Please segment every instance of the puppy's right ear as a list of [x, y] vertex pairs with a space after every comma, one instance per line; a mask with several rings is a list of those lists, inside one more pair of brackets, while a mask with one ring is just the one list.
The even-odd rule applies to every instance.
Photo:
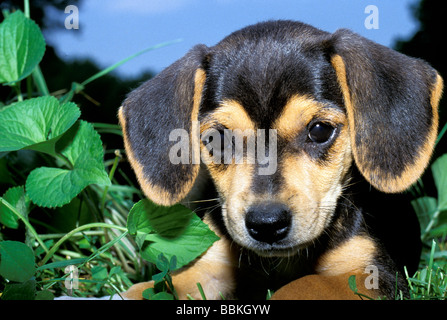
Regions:
[[[198, 115], [205, 79], [205, 72], [202, 65], [208, 51], [207, 47], [203, 45], [197, 45], [183, 57], [164, 70], [152, 79], [146, 82], [129, 94], [119, 111], [119, 118], [123, 133], [126, 153], [143, 191], [148, 198], [160, 205], [171, 205], [183, 199], [191, 189], [199, 170], [199, 164], [197, 160], [198, 151], [193, 149], [199, 146], [198, 135], [198, 126], [192, 125], [198, 121]], [[178, 141], [169, 141], [170, 133], [176, 129], [181, 129], [188, 134], [190, 143], [188, 163], [172, 164], [169, 156], [171, 148]]]

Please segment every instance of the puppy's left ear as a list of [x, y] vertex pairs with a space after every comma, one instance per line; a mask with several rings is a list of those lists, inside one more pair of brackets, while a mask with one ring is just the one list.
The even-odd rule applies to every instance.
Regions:
[[[139, 183], [145, 195], [159, 205], [171, 205], [177, 203], [185, 197], [192, 187], [198, 174], [200, 163], [198, 132], [198, 116], [206, 75], [202, 65], [209, 49], [204, 45], [198, 45], [193, 48], [183, 57], [130, 93], [119, 110], [119, 119], [122, 127], [127, 158], [136, 174]], [[179, 141], [186, 147], [185, 152], [186, 160], [179, 162], [171, 161], [171, 152], [179, 137], [183, 140]], [[171, 133], [179, 131], [184, 134], [171, 138]]]
[[419, 178], [429, 163], [437, 135], [438, 123], [438, 106], [443, 86], [442, 79], [434, 69], [421, 60], [409, 57], [366, 39], [348, 30], [343, 29], [335, 32], [329, 42], [331, 60], [343, 95], [347, 114], [353, 153], [356, 164], [363, 176], [375, 187], [384, 192], [400, 192], [405, 190]]

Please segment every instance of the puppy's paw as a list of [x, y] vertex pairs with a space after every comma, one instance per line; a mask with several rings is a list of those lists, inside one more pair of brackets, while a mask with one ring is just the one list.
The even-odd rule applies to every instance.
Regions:
[[126, 291], [120, 294], [126, 300], [143, 300], [143, 293], [146, 289], [153, 288], [154, 286], [154, 281], [147, 281], [149, 282], [144, 282], [135, 284], [132, 286]]
[[[271, 299], [274, 300], [358, 300], [361, 298], [353, 292], [349, 287], [348, 279], [350, 275], [346, 274], [345, 275], [333, 276], [309, 275], [296, 280], [282, 287], [277, 291], [274, 294]], [[364, 276], [355, 275], [360, 281]]]

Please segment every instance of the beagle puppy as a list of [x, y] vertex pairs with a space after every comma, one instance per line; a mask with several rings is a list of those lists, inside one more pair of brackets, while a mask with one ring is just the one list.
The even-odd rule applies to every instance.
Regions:
[[[355, 274], [358, 292], [373, 298], [383, 297], [393, 299], [396, 293], [408, 294], [405, 277], [380, 237], [375, 235], [373, 226], [381, 227], [382, 223], [368, 223], [381, 209], [371, 212], [355, 201], [373, 188], [382, 194], [401, 193], [418, 180], [429, 163], [437, 135], [438, 125], [438, 105], [444, 84], [438, 73], [424, 61], [406, 56], [345, 29], [330, 34], [300, 22], [288, 21], [269, 21], [246, 27], [229, 35], [213, 47], [198, 44], [179, 60], [129, 94], [119, 111], [127, 157], [147, 198], [160, 205], [169, 206], [189, 198], [204, 182], [206, 191], [215, 190], [220, 208], [207, 211], [202, 219], [221, 237], [200, 258], [173, 274], [173, 284], [180, 298], [192, 297], [201, 299], [196, 283], [200, 282], [208, 299], [231, 298], [265, 298], [268, 290], [274, 290], [273, 299], [359, 299], [348, 286], [348, 279]], [[411, 214], [395, 208], [383, 218], [387, 226], [398, 215], [399, 220], [391, 227], [397, 234]], [[127, 299], [142, 299], [142, 292], [153, 284], [149, 282], [135, 285], [122, 295]], [[186, 134], [188, 142], [181, 151], [172, 135], [177, 129]], [[391, 240], [404, 249], [408, 244], [407, 239]], [[368, 186], [362, 189], [355, 175]], [[388, 202], [373, 203], [379, 204], [386, 209]]]

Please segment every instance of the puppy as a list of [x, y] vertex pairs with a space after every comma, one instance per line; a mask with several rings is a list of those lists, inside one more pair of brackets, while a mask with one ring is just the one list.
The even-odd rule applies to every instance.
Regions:
[[[157, 204], [168, 206], [184, 200], [197, 186], [198, 176], [203, 173], [209, 176], [218, 196], [220, 207], [205, 214], [204, 221], [220, 236], [219, 240], [194, 262], [174, 274], [173, 283], [180, 298], [200, 298], [196, 283], [200, 282], [208, 299], [231, 298], [265, 298], [268, 289], [275, 290], [274, 299], [346, 299], [359, 298], [348, 287], [348, 277], [356, 275], [358, 291], [373, 298], [382, 297], [393, 299], [396, 293], [408, 294], [404, 278], [380, 237], [374, 236], [374, 228], [383, 225], [373, 218], [381, 212], [366, 212], [363, 205], [357, 205], [356, 197], [368, 192], [371, 186], [383, 193], [400, 193], [409, 188], [422, 174], [429, 162], [437, 135], [438, 121], [437, 108], [443, 86], [441, 76], [425, 62], [401, 54], [344, 29], [331, 34], [299, 22], [287, 21], [269, 21], [244, 28], [231, 34], [213, 47], [197, 44], [182, 58], [129, 94], [119, 112], [127, 155], [145, 195]], [[393, 209], [383, 221], [394, 230], [401, 229], [413, 214]], [[182, 154], [174, 152], [178, 141], [169, 136], [178, 129], [186, 133], [189, 143]], [[142, 299], [141, 291], [153, 285], [149, 282], [135, 285], [122, 295], [128, 299]], [[397, 238], [392, 241], [406, 251], [407, 240]], [[368, 184], [364, 190], [353, 177], [357, 174]], [[394, 215], [399, 217], [397, 224], [390, 224]]]

